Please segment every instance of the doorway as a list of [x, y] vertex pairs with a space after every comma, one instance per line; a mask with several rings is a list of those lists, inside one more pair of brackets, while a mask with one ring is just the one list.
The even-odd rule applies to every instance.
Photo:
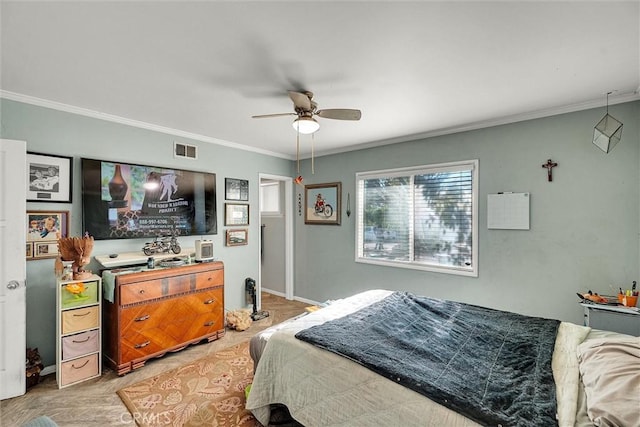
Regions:
[[256, 290], [258, 307], [261, 307], [261, 299], [260, 295], [262, 290], [284, 297], [289, 300], [294, 298], [293, 268], [293, 181], [291, 177], [260, 173], [259, 177], [260, 187], [259, 197], [260, 215], [259, 274], [258, 286]]

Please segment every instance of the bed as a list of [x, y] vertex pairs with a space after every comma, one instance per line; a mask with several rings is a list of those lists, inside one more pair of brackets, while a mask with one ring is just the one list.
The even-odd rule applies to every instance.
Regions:
[[[406, 299], [407, 294], [383, 290], [371, 290], [336, 301], [321, 309], [269, 328], [251, 339], [250, 351], [255, 364], [255, 375], [246, 406], [262, 424], [268, 425], [272, 404], [283, 404], [297, 421], [306, 426], [368, 426], [385, 425], [467, 427], [481, 425], [509, 425], [509, 416], [504, 423], [468, 412], [464, 404], [450, 401], [447, 395], [442, 402], [417, 387], [409, 386], [403, 376], [406, 369], [395, 377], [393, 372], [375, 372], [360, 355], [377, 352], [380, 346], [366, 343], [351, 354], [341, 354], [341, 350], [325, 348], [322, 342], [322, 334], [329, 330], [329, 341], [342, 341], [334, 338], [336, 331], [348, 330], [345, 340], [348, 353], [350, 340], [357, 340], [360, 328], [345, 328], [354, 317], [375, 315], [377, 307], [395, 298]], [[561, 426], [594, 426], [594, 421], [600, 425], [619, 425], [640, 426], [637, 410], [640, 402], [640, 338], [608, 332], [594, 331], [586, 327], [563, 322], [543, 324], [554, 336], [548, 359], [552, 389], [545, 392], [545, 379], [537, 380], [538, 375], [544, 376], [546, 370], [537, 365], [539, 358], [531, 365], [536, 373], [514, 377], [528, 379], [535, 377], [534, 388], [544, 390], [534, 392], [548, 397], [540, 406], [542, 412], [553, 411], [554, 422]], [[467, 368], [447, 369], [456, 373], [463, 387], [478, 375], [472, 362]], [[540, 419], [537, 414], [528, 416], [530, 408], [524, 408], [517, 425], [535, 425]], [[617, 372], [602, 390], [602, 376], [609, 372]], [[316, 332], [320, 332], [320, 344], [304, 341]], [[513, 389], [528, 393], [531, 386], [514, 383]], [[407, 323], [406, 319], [390, 328], [398, 328]], [[424, 367], [429, 364], [415, 360], [416, 366]], [[548, 399], [553, 399], [553, 408], [548, 407]], [[426, 297], [416, 297], [419, 304]], [[612, 353], [603, 360], [602, 354]]]

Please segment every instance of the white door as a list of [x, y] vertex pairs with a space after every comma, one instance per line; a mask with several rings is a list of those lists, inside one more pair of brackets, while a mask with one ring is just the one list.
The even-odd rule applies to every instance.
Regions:
[[0, 400], [24, 394], [26, 385], [25, 373], [26, 331], [26, 264], [25, 255], [26, 233], [25, 221], [26, 209], [26, 145], [25, 141], [0, 140]]

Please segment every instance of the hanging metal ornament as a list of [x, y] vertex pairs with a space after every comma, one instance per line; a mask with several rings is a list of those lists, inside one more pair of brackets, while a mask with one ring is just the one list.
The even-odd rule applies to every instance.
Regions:
[[350, 217], [351, 212], [350, 205], [350, 193], [348, 193], [347, 196], [346, 213], [347, 217]]

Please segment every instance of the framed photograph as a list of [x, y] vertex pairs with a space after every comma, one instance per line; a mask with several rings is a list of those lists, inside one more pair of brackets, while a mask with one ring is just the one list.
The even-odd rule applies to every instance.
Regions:
[[227, 229], [226, 232], [226, 246], [231, 246], [248, 245], [248, 229]]
[[26, 245], [26, 258], [28, 259], [33, 258], [33, 243], [29, 242], [27, 242]]
[[249, 181], [240, 179], [229, 178], [225, 178], [225, 199], [228, 200], [249, 201]]
[[34, 242], [33, 259], [54, 258], [58, 256], [58, 245], [57, 241], [49, 241], [47, 242]]
[[72, 203], [72, 174], [73, 158], [64, 156], [52, 155], [27, 152], [27, 202], [49, 202]]
[[341, 182], [334, 182], [332, 183], [305, 185], [305, 224], [341, 225]]
[[247, 204], [225, 203], [225, 226], [242, 225], [249, 225], [249, 205]]
[[27, 242], [35, 242], [56, 241], [62, 237], [67, 237], [68, 227], [68, 211], [27, 211], [26, 216], [27, 238]]

